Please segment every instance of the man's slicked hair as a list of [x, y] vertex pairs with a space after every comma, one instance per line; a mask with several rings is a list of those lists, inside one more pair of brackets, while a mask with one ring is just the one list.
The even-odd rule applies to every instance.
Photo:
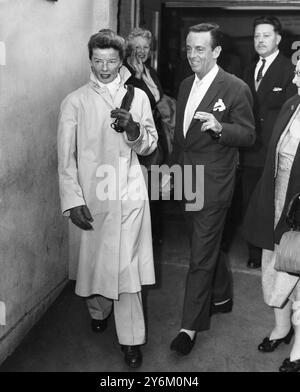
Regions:
[[202, 23], [200, 24], [194, 25], [190, 27], [188, 32], [196, 32], [194, 33], [203, 32], [210, 32], [211, 38], [211, 43], [212, 49], [214, 49], [218, 46], [221, 46], [223, 35], [218, 24], [212, 23]]
[[265, 16], [261, 16], [256, 18], [253, 22], [253, 31], [255, 31], [256, 26], [260, 25], [261, 24], [269, 24], [273, 26], [274, 27], [274, 31], [281, 35], [282, 31], [282, 27], [280, 22], [278, 18], [274, 16], [270, 16], [266, 15]]

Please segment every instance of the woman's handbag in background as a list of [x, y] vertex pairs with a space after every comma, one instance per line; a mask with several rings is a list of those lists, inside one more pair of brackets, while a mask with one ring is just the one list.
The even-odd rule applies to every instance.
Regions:
[[291, 230], [283, 234], [278, 247], [276, 260], [274, 268], [278, 271], [286, 272], [291, 274], [300, 275], [300, 219], [299, 221], [300, 213], [300, 193], [295, 194], [289, 204], [286, 217], [286, 221], [289, 226]]

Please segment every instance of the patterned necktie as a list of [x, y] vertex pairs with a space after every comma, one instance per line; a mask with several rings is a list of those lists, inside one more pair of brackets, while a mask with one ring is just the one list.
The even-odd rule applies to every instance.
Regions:
[[262, 74], [266, 61], [266, 59], [262, 59], [262, 64], [259, 70], [257, 75], [256, 82], [260, 82], [263, 77], [263, 74]]

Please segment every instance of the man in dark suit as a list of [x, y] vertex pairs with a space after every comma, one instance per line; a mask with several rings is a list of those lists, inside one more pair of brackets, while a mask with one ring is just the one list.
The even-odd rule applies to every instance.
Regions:
[[188, 354], [194, 345], [196, 332], [209, 329], [210, 314], [217, 312], [230, 312], [232, 307], [232, 289], [231, 274], [224, 255], [219, 250], [226, 213], [232, 198], [238, 154], [238, 147], [252, 145], [255, 139], [254, 122], [252, 110], [252, 97], [249, 87], [241, 80], [235, 76], [226, 72], [216, 64], [221, 51], [220, 41], [221, 35], [218, 25], [203, 23], [190, 28], [186, 40], [187, 58], [194, 74], [183, 81], [178, 93], [174, 147], [171, 164], [178, 164], [184, 169], [188, 166], [192, 168], [192, 178], [186, 179], [184, 186], [194, 187], [200, 178], [196, 176], [198, 167], [204, 168], [204, 203], [202, 208], [192, 211], [191, 204], [183, 203], [191, 240], [191, 255], [185, 293], [182, 322], [182, 328], [171, 344], [171, 349], [182, 355]]
[[[276, 119], [282, 106], [286, 100], [297, 93], [296, 87], [292, 83], [294, 67], [290, 59], [287, 58], [279, 51], [278, 46], [281, 40], [281, 25], [278, 19], [272, 16], [264, 16], [255, 19], [253, 24], [254, 32], [254, 48], [259, 56], [259, 60], [248, 67], [245, 71], [244, 80], [249, 86], [252, 92], [254, 99], [254, 110], [256, 130], [256, 141], [254, 145], [248, 148], [241, 149], [242, 183], [243, 212], [245, 212], [252, 193], [262, 173], [264, 165], [267, 149]], [[247, 264], [249, 268], [259, 268], [261, 265], [261, 249], [248, 243], [249, 257]]]

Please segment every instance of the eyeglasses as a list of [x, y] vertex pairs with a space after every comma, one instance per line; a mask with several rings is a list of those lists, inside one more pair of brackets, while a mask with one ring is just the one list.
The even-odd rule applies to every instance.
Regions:
[[300, 70], [295, 70], [294, 73], [295, 76], [300, 77]]

